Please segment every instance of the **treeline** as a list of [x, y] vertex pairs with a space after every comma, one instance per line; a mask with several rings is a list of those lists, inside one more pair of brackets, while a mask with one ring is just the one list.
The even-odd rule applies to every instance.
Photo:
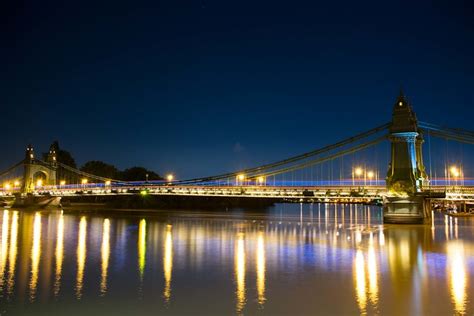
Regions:
[[[113, 165], [100, 161], [95, 160], [89, 161], [80, 167], [78, 167], [74, 158], [71, 153], [61, 148], [60, 147], [57, 141], [53, 143], [56, 148], [57, 161], [68, 166], [78, 169], [84, 172], [110, 179], [128, 181], [159, 180], [164, 180], [158, 173], [140, 166], [136, 166], [122, 170], [120, 170]], [[57, 176], [58, 180], [69, 180], [68, 183], [80, 181], [78, 176], [74, 176], [69, 172], [59, 167]], [[47, 156], [47, 152], [43, 154], [43, 159], [46, 160]]]

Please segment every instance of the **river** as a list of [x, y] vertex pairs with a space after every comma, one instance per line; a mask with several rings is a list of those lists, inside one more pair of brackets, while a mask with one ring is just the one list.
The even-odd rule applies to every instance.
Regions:
[[373, 206], [322, 204], [278, 204], [267, 210], [225, 210], [221, 212], [201, 210], [142, 212], [41, 211], [0, 210], [0, 315], [144, 315], [153, 314], [176, 315], [356, 315], [360, 314], [399, 315], [473, 315], [474, 309], [474, 218], [452, 218], [436, 212], [431, 223], [423, 225], [383, 225], [381, 208]]

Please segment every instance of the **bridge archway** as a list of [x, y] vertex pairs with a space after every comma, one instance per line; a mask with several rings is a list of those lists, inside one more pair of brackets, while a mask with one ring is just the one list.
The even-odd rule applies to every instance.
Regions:
[[33, 183], [37, 185], [39, 183], [44, 184], [48, 183], [49, 179], [49, 174], [44, 170], [39, 170], [35, 172], [32, 177]]

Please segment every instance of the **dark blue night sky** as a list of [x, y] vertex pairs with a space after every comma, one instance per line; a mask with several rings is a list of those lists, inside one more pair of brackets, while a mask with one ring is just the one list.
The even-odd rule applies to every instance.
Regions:
[[59, 140], [62, 147], [72, 152], [79, 163], [94, 159], [107, 161], [122, 168], [141, 164], [162, 173], [171, 171], [181, 178], [207, 175], [276, 160], [326, 145], [389, 121], [393, 104], [402, 84], [420, 119], [429, 122], [472, 129], [474, 116], [474, 11], [472, 1], [409, 1], [403, 2], [373, 1], [215, 1], [211, 0], [130, 2], [112, 1], [31, 1], [8, 0], [1, 3], [2, 21], [0, 124], [3, 131], [1, 169], [21, 159], [26, 143], [33, 143], [38, 151], [45, 151], [52, 140]]

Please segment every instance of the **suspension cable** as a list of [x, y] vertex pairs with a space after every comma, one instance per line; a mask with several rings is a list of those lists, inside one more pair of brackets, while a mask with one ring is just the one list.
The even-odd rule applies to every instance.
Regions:
[[[387, 138], [387, 134], [373, 140], [356, 146], [339, 152], [328, 156], [313, 160], [302, 163], [292, 166], [261, 174], [258, 176], [264, 176], [264, 177], [276, 175], [296, 170], [323, 163], [324, 162], [330, 161], [343, 156], [354, 153], [367, 148], [375, 145], [381, 142]], [[250, 179], [254, 179], [251, 176]]]
[[23, 164], [24, 163], [24, 159], [20, 161], [14, 165], [5, 170], [1, 172], [0, 173], [0, 178], [5, 176], [6, 175], [10, 173], [16, 168]]
[[389, 127], [391, 123], [387, 123], [376, 127], [368, 131], [364, 132], [331, 145], [326, 146], [309, 152], [286, 159], [272, 163], [256, 167], [246, 169], [238, 171], [219, 175], [200, 178], [197, 178], [173, 182], [176, 184], [181, 184], [203, 182], [229, 178], [237, 176], [239, 174], [249, 174], [258, 173], [270, 169], [309, 158], [335, 149], [357, 141], [377, 133], [385, 130]]

